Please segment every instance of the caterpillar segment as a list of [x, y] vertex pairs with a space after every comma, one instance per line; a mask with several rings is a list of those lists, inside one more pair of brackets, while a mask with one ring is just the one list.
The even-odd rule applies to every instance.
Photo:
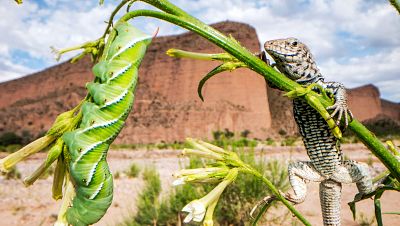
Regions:
[[111, 41], [110, 47], [106, 54], [105, 60], [96, 64], [93, 69], [93, 73], [98, 78], [95, 82], [87, 83], [87, 88], [91, 98], [83, 104], [82, 109], [83, 116], [79, 127], [75, 130], [64, 134], [63, 139], [67, 147], [70, 156], [69, 169], [70, 177], [75, 189], [76, 195], [66, 213], [68, 223], [77, 226], [94, 224], [101, 219], [113, 201], [113, 179], [106, 160], [109, 147], [123, 127], [126, 119], [133, 106], [134, 94], [138, 78], [138, 68], [151, 41], [152, 37], [144, 34], [127, 23], [123, 23], [115, 27], [117, 34], [115, 39]]

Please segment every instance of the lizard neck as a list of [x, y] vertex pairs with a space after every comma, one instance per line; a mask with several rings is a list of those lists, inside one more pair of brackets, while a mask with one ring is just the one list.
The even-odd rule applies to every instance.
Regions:
[[323, 77], [314, 61], [313, 60], [311, 55], [300, 61], [285, 61], [281, 59], [275, 59], [278, 70], [285, 74], [287, 77], [293, 80], [302, 85], [306, 85], [320, 81], [323, 81]]

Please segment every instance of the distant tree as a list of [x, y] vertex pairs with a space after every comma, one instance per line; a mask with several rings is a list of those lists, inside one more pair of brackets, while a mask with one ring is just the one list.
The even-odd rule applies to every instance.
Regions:
[[4, 132], [0, 137], [0, 145], [7, 146], [7, 145], [16, 144], [22, 144], [22, 137], [21, 137], [16, 134], [12, 132]]

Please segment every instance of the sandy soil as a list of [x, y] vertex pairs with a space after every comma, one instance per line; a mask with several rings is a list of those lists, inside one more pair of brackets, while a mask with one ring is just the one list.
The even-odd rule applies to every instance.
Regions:
[[[0, 226], [17, 225], [53, 225], [61, 202], [52, 200], [51, 191], [52, 177], [38, 181], [31, 187], [25, 188], [20, 180], [6, 180], [0, 176]], [[152, 151], [140, 150], [133, 151], [121, 150], [110, 150], [108, 160], [113, 173], [126, 171], [133, 161], [143, 167], [153, 165], [158, 169], [162, 180], [163, 190], [168, 192], [172, 179], [171, 174], [177, 170], [184, 159], [178, 158], [179, 151], [167, 150], [156, 150]], [[125, 217], [135, 212], [135, 201], [143, 186], [141, 178], [129, 178], [123, 175], [115, 180], [114, 197], [113, 203], [106, 215], [97, 225], [106, 226], [118, 224]], [[319, 205], [318, 184], [310, 182], [307, 200], [296, 207], [311, 221], [313, 225], [321, 225], [321, 213]], [[270, 159], [277, 158], [296, 160], [308, 160], [303, 147], [265, 147], [258, 149], [260, 156]], [[374, 172], [380, 172], [383, 168], [374, 157], [370, 156], [369, 152], [361, 145], [344, 145], [345, 155], [354, 160], [361, 161], [374, 160]], [[347, 202], [351, 201], [357, 190], [355, 185], [344, 185], [342, 199], [342, 225], [359, 225], [352, 218]], [[400, 193], [386, 192], [382, 198], [382, 212], [399, 211]], [[18, 165], [18, 169], [24, 177], [34, 170], [44, 157], [42, 153]], [[373, 216], [373, 200], [367, 200], [357, 205], [357, 210], [369, 216]], [[400, 217], [393, 215], [383, 215], [385, 225], [398, 225]], [[2, 153], [1, 158], [6, 154]]]

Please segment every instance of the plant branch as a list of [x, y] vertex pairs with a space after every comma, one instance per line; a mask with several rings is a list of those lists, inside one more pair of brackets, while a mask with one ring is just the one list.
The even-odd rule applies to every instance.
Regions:
[[[130, 12], [124, 15], [120, 20], [124, 21], [141, 16], [157, 18], [179, 26], [194, 32], [220, 47], [228, 53], [244, 63], [251, 69], [261, 75], [267, 80], [282, 90], [287, 91], [291, 91], [301, 86], [275, 70], [238, 43], [237, 41], [232, 38], [228, 37], [211, 27], [198, 20], [172, 4], [166, 0], [142, 0], [164, 11], [164, 12], [149, 10], [138, 10]], [[358, 121], [354, 119], [348, 126], [357, 136], [380, 160], [391, 172], [396, 179], [400, 182], [400, 163], [372, 133]], [[330, 106], [330, 100], [327, 100], [312, 91], [308, 95], [315, 98], [307, 98], [318, 101], [325, 107]], [[311, 106], [316, 104], [309, 103]]]
[[[252, 168], [251, 166], [246, 165], [244, 165], [242, 171], [253, 175], [262, 181], [275, 196], [280, 201], [300, 220], [304, 225], [311, 226], [311, 224], [303, 217], [301, 213], [297, 211], [291, 203], [283, 197], [278, 189], [273, 185], [271, 181], [270, 181], [266, 178], [260, 173]], [[267, 211], [265, 210], [268, 209], [263, 207], [261, 211]]]
[[400, 4], [399, 0], [389, 0], [390, 4], [396, 9], [399, 14], [400, 14]]

